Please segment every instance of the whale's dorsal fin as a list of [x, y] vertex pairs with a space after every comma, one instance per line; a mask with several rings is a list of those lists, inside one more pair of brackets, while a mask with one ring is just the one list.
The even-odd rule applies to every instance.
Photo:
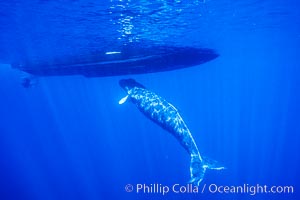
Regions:
[[126, 95], [126, 96], [122, 98], [119, 102], [120, 105], [126, 102], [129, 96], [130, 95]]

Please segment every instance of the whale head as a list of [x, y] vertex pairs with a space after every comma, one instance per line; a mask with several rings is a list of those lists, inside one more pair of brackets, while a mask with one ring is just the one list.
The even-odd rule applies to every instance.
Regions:
[[144, 88], [145, 90], [145, 87], [141, 84], [137, 82], [133, 79], [122, 79], [119, 81], [119, 85], [127, 92], [127, 95], [120, 100], [119, 103], [120, 104], [121, 104], [125, 103], [128, 99], [131, 92], [131, 89], [136, 88]]
[[135, 87], [140, 88], [146, 88], [143, 85], [137, 82], [133, 79], [122, 79], [119, 81], [119, 85], [127, 92]]

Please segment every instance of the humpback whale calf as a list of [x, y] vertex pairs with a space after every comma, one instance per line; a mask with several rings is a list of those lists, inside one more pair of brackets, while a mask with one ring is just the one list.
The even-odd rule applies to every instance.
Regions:
[[133, 102], [142, 113], [163, 128], [172, 134], [189, 154], [191, 156], [190, 169], [190, 177], [191, 175], [190, 183], [198, 186], [202, 180], [207, 169], [211, 169], [220, 170], [225, 168], [218, 165], [216, 161], [202, 157], [199, 152], [198, 148], [192, 136], [190, 131], [180, 115], [178, 111], [172, 104], [168, 102], [164, 99], [156, 94], [148, 90], [141, 84], [137, 82], [133, 79], [123, 79], [119, 81], [120, 86], [127, 92], [127, 95], [119, 101], [119, 104], [123, 104], [125, 102], [129, 99]]

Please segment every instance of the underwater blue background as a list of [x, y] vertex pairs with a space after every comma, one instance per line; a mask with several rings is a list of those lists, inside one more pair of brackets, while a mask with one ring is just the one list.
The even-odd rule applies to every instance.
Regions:
[[[300, 137], [300, 77], [299, 61], [300, 43], [300, 26], [299, 3], [295, 0], [283, 1], [279, 0], [211, 1], [203, 3], [196, 1], [102, 1], [98, 3], [87, 1], [1, 1], [0, 38], [0, 143], [0, 199], [44, 200], [61, 199], [223, 199], [299, 199]], [[23, 88], [21, 84], [22, 72], [11, 68], [9, 61], [19, 56], [19, 52], [31, 58], [38, 56], [49, 60], [56, 55], [74, 55], [100, 48], [107, 48], [112, 43], [142, 42], [149, 39], [156, 44], [169, 44], [181, 46], [201, 46], [214, 49], [221, 55], [214, 60], [199, 66], [180, 70], [149, 74], [99, 78], [87, 78], [79, 76], [51, 77], [41, 77], [33, 88]], [[200, 187], [204, 184], [231, 185], [256, 184], [272, 186], [294, 186], [294, 194], [212, 194], [207, 191], [203, 194], [147, 194], [127, 193], [124, 188], [126, 184], [161, 184], [170, 186], [176, 183], [184, 185], [189, 181], [189, 156], [173, 136], [145, 117], [129, 102], [119, 106], [118, 101], [127, 94], [117, 85], [121, 78], [133, 78], [169, 101], [178, 108], [183, 118], [190, 129], [201, 153], [222, 163], [228, 169], [221, 171], [208, 171]]]

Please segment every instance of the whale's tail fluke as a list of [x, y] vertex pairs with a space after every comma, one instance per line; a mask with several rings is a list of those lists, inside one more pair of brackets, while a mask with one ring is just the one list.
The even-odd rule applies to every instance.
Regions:
[[191, 178], [190, 183], [192, 183], [194, 185], [199, 186], [199, 185], [203, 179], [206, 169], [210, 169], [219, 170], [225, 169], [225, 167], [221, 166], [220, 166], [218, 162], [214, 160], [206, 158], [207, 157], [202, 157], [202, 160], [201, 157], [197, 155], [197, 156], [192, 155], [191, 157], [191, 161], [190, 168]]

